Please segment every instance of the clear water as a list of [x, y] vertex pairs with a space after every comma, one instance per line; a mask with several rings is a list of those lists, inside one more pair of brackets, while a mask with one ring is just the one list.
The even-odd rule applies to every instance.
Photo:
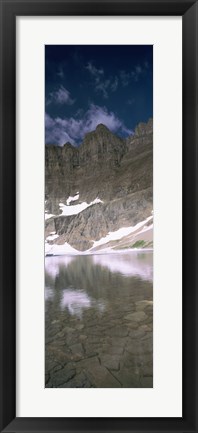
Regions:
[[153, 387], [153, 252], [135, 252], [114, 254], [45, 257], [45, 340], [46, 346], [45, 359], [46, 387], [97, 387], [101, 388], [136, 387]]

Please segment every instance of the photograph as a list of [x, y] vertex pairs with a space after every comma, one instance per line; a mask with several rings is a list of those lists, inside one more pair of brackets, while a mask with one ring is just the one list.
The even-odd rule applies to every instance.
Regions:
[[153, 247], [153, 221], [154, 217], [153, 196], [153, 45], [45, 45], [45, 157], [45, 201], [43, 205], [45, 222], [45, 369], [45, 388], [153, 388]]
[[1, 42], [0, 48], [1, 148], [1, 304], [0, 432], [32, 433], [93, 432], [198, 433], [197, 400], [197, 312], [198, 308], [196, 259], [198, 242], [197, 219], [198, 200], [197, 185], [198, 52], [197, 47], [198, 0], [166, 0], [94, 1], [44, 0], [11, 1], [0, 0]]

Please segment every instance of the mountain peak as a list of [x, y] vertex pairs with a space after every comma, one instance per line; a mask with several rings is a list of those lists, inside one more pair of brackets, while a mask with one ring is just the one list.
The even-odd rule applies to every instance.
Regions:
[[97, 131], [108, 131], [109, 133], [109, 130], [106, 125], [105, 125], [101, 123], [97, 125], [96, 130]]
[[110, 137], [116, 137], [117, 140], [117, 138], [107, 127], [107, 126], [101, 123], [96, 126], [95, 130], [89, 131], [91, 132], [86, 133], [83, 141], [81, 145], [86, 144], [90, 142], [90, 140], [95, 142], [98, 140], [102, 140], [107, 138], [110, 139]]
[[138, 136], [143, 136], [145, 135], [153, 132], [153, 119], [151, 118], [147, 121], [149, 122], [141, 122], [136, 126], [135, 131], [135, 135]]

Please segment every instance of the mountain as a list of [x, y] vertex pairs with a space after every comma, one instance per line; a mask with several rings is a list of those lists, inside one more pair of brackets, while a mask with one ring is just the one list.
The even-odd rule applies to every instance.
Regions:
[[[97, 245], [97, 249], [102, 246], [96, 243], [106, 237], [109, 232], [115, 232], [123, 228], [131, 228], [131, 233], [126, 233], [129, 237], [127, 245], [131, 245], [132, 238], [139, 228], [145, 231], [148, 224], [147, 219], [151, 216], [153, 207], [153, 123], [151, 118], [147, 123], [140, 123], [136, 128], [134, 134], [126, 139], [121, 138], [112, 133], [105, 125], [99, 124], [95, 131], [86, 134], [82, 143], [78, 148], [67, 143], [62, 147], [51, 145], [45, 146], [45, 180], [46, 234], [48, 250], [50, 252], [50, 246], [67, 244], [79, 251], [85, 251]], [[146, 244], [151, 245], [152, 235]], [[132, 229], [138, 224], [137, 230]], [[57, 249], [51, 247], [51, 252]]]

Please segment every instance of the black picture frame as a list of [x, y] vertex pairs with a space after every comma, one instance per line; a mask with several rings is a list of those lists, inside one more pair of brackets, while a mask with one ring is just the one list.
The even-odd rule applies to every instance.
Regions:
[[[197, 219], [198, 196], [197, 179], [198, 152], [197, 145], [197, 137], [198, 66], [197, 39], [198, 25], [198, 5], [196, 0], [141, 0], [105, 1], [27, 0], [23, 1], [13, 0], [0, 0], [0, 14], [1, 42], [0, 61], [1, 69], [0, 94], [1, 112], [0, 179], [1, 195], [0, 210], [0, 236], [1, 242], [0, 253], [0, 318], [1, 322], [0, 359], [0, 431], [9, 432], [83, 432], [87, 431], [100, 432], [106, 431], [111, 432], [131, 431], [136, 432], [187, 432], [192, 433], [198, 431], [197, 413], [198, 402], [197, 398], [198, 390], [198, 341], [196, 337], [198, 328], [197, 287], [197, 278], [196, 263], [198, 242]], [[183, 239], [183, 273], [182, 277], [183, 285], [183, 418], [16, 418], [16, 310], [16, 193], [15, 189], [16, 169], [16, 156], [17, 152], [15, 135], [16, 97], [15, 69], [16, 53], [16, 16], [44, 16], [52, 16], [92, 15], [145, 16], [182, 16], [183, 24], [183, 140], [183, 227], [182, 231]]]

